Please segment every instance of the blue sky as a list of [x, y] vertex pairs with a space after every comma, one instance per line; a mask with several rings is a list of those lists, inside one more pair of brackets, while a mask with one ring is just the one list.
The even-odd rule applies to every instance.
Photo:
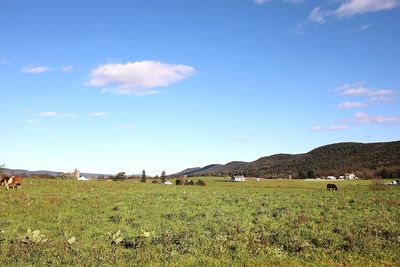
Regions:
[[146, 170], [147, 174], [174, 173], [185, 168], [237, 160], [250, 161], [276, 153], [302, 153], [322, 145], [339, 142], [372, 142], [400, 140], [400, 112], [398, 100], [400, 89], [400, 0], [339, 0], [333, 1], [302, 0], [200, 0], [74, 1], [35, 1], [3, 0], [0, 4], [0, 80], [1, 104], [0, 162], [11, 168], [40, 169], [70, 171], [78, 167], [84, 172], [116, 173], [122, 171], [131, 174]]

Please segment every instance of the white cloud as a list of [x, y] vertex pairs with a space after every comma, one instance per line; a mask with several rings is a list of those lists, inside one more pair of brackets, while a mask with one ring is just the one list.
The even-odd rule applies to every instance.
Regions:
[[355, 115], [355, 119], [357, 123], [363, 124], [370, 123], [400, 123], [400, 116], [385, 116], [381, 115], [377, 116], [371, 116], [364, 112], [357, 112]]
[[324, 11], [319, 7], [315, 7], [310, 14], [308, 18], [312, 21], [315, 22], [319, 23], [321, 24], [326, 22], [326, 17], [329, 13], [325, 11]]
[[[339, 18], [350, 17], [359, 14], [363, 14], [388, 10], [398, 7], [400, 4], [400, 0], [333, 0], [332, 3], [338, 2], [342, 3], [335, 9], [322, 10], [319, 6], [315, 7], [311, 12], [309, 16], [309, 20], [318, 23], [324, 23], [328, 18], [333, 17]], [[362, 26], [358, 29], [363, 31], [369, 29], [372, 24], [367, 24]]]
[[44, 117], [53, 117], [58, 116], [58, 113], [54, 111], [50, 111], [48, 112], [43, 112], [39, 114], [39, 116]]
[[30, 119], [30, 120], [25, 121], [28, 123], [34, 123], [38, 120], [34, 119]]
[[90, 75], [90, 79], [86, 84], [93, 87], [105, 88], [112, 87], [112, 90], [118, 94], [131, 95], [141, 95], [158, 93], [154, 88], [167, 86], [190, 77], [195, 73], [195, 69], [193, 67], [185, 65], [167, 64], [155, 61], [138, 61], [136, 62], [129, 62], [125, 64], [108, 64], [99, 66], [91, 71]]
[[107, 115], [107, 113], [105, 112], [92, 112], [88, 114], [90, 117], [103, 117]]
[[367, 103], [363, 102], [352, 102], [347, 101], [340, 103], [338, 106], [339, 108], [346, 109], [356, 108], [363, 107], [367, 106]]
[[37, 74], [43, 73], [51, 71], [51, 68], [47, 66], [33, 66], [29, 65], [22, 68], [21, 71], [22, 73]]
[[0, 60], [0, 65], [6, 65], [11, 64], [11, 62], [7, 60], [1, 59]]
[[362, 14], [392, 9], [399, 5], [399, 0], [348, 0], [343, 3], [335, 10], [331, 13], [338, 17], [347, 17], [352, 16], [358, 14]]
[[73, 67], [74, 66], [69, 65], [68, 66], [64, 66], [60, 69], [64, 72], [68, 72], [72, 71]]
[[394, 99], [395, 91], [390, 89], [377, 89], [369, 88], [359, 84], [352, 85], [350, 84], [346, 84], [335, 89], [340, 92], [341, 95], [350, 96], [361, 96], [368, 97], [370, 101], [390, 101]]

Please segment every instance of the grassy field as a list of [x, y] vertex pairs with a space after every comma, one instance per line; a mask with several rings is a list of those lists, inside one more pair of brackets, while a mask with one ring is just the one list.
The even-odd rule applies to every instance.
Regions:
[[208, 186], [170, 186], [132, 181], [117, 182], [25, 179], [21, 190], [0, 191], [0, 266], [17, 265], [85, 265], [108, 266], [112, 265], [191, 266], [300, 266], [400, 266], [400, 187], [389, 187], [384, 190], [372, 190], [371, 181], [337, 181], [339, 192], [325, 192], [326, 181], [267, 180], [236, 183], [228, 183], [219, 178], [204, 178]]

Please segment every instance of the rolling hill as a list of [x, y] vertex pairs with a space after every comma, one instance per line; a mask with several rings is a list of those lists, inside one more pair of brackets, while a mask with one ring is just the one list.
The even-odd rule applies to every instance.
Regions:
[[175, 175], [229, 175], [242, 174], [246, 176], [273, 178], [312, 178], [316, 176], [341, 175], [345, 173], [355, 173], [358, 177], [367, 178], [371, 178], [375, 176], [396, 177], [400, 177], [400, 141], [393, 142], [371, 143], [338, 143], [319, 147], [307, 153], [301, 154], [278, 154], [261, 158], [252, 162], [231, 162], [225, 165], [215, 164], [200, 168], [193, 168], [185, 170]]

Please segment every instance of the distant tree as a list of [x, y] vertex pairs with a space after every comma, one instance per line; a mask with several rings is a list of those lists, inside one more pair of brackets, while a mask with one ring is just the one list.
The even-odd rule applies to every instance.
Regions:
[[73, 175], [75, 174], [69, 173], [65, 173], [61, 172], [55, 177], [58, 179], [68, 179], [73, 180], [71, 179], [75, 179], [77, 178]]
[[311, 170], [307, 172], [307, 178], [316, 178], [315, 173], [314, 175], [314, 171]]
[[120, 172], [116, 174], [113, 179], [114, 181], [118, 181], [125, 180], [126, 178], [125, 172]]
[[161, 176], [161, 181], [163, 184], [166, 180], [166, 172], [164, 171], [162, 171]]
[[305, 174], [301, 169], [298, 173], [297, 178], [299, 179], [303, 179], [307, 178]]
[[142, 171], [141, 182], [144, 183], [146, 182], [146, 175], [145, 170]]

